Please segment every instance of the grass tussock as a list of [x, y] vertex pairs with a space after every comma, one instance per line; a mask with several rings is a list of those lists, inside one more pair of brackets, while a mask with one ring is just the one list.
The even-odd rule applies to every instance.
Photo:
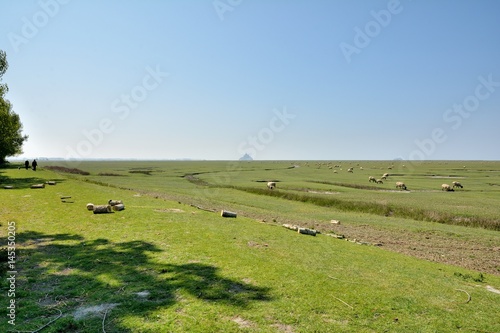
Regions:
[[45, 169], [51, 170], [52, 171], [66, 173], [84, 175], [90, 175], [90, 173], [86, 171], [81, 170], [77, 168], [69, 168], [61, 166], [45, 166]]
[[144, 174], [150, 176], [152, 171], [150, 170], [130, 170], [129, 173], [134, 174]]
[[455, 276], [464, 280], [465, 281], [472, 281], [480, 283], [483, 283], [485, 280], [485, 276], [482, 274], [484, 273], [479, 272], [477, 277], [474, 276], [470, 274], [463, 274], [459, 272], [455, 272], [454, 275]]
[[201, 186], [207, 186], [211, 185], [209, 183], [205, 181], [200, 179], [201, 178], [196, 177], [196, 174], [188, 174], [182, 177], [184, 178], [190, 182], [196, 185]]
[[99, 176], [123, 176], [125, 175], [113, 173], [104, 172], [102, 172], [97, 175]]

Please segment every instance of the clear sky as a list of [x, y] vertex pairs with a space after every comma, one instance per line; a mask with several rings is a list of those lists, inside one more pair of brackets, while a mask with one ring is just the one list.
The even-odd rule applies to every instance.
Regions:
[[22, 157], [176, 159], [237, 159], [247, 152], [255, 159], [313, 159], [336, 160], [359, 159], [500, 159], [500, 0], [443, 0], [437, 1], [379, 0], [195, 0], [146, 1], [48, 0], [0, 0], [0, 49], [6, 51], [9, 67], [3, 81], [9, 85], [8, 98], [24, 124], [24, 133], [29, 135]]

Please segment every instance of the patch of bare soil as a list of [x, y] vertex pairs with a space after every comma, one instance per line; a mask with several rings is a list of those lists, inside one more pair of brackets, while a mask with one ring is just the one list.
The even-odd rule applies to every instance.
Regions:
[[487, 246], [483, 244], [479, 244], [470, 240], [461, 239], [455, 235], [450, 235], [439, 232], [429, 231], [418, 232], [382, 230], [366, 225], [355, 226], [349, 225], [336, 225], [329, 228], [335, 233], [344, 235], [347, 239], [356, 239], [357, 241], [380, 245], [384, 248], [392, 251], [431, 261], [459, 266], [468, 269], [498, 275], [500, 275], [500, 246]]
[[77, 320], [79, 320], [87, 316], [95, 316], [105, 312], [106, 311], [112, 309], [118, 305], [117, 303], [110, 303], [106, 304], [103, 304], [92, 306], [81, 307], [77, 308], [73, 314], [73, 317]]
[[293, 333], [294, 331], [292, 326], [291, 325], [279, 324], [273, 324], [272, 327], [276, 328], [279, 332], [288, 333]]
[[231, 320], [236, 323], [239, 327], [241, 329], [250, 328], [256, 325], [254, 323], [239, 316], [236, 316], [231, 319]]
[[488, 285], [487, 287], [486, 285], [486, 289], [491, 292], [498, 294], [500, 294], [500, 290], [495, 289], [495, 288]]
[[250, 241], [246, 244], [250, 247], [261, 248], [267, 248], [268, 246], [268, 244], [266, 243], [260, 243], [252, 241]]
[[181, 213], [185, 212], [181, 209], [172, 208], [170, 209], [154, 209], [155, 212], [166, 213]]

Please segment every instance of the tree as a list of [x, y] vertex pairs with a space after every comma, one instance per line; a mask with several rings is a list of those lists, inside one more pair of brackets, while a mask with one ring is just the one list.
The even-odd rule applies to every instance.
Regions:
[[12, 104], [5, 97], [5, 95], [8, 91], [8, 86], [2, 82], [2, 77], [5, 73], [8, 67], [8, 63], [6, 57], [6, 53], [0, 49], [0, 164], [5, 163], [7, 157], [16, 155], [22, 153], [22, 146], [29, 136], [25, 135], [22, 135], [22, 124], [19, 116], [12, 109]]

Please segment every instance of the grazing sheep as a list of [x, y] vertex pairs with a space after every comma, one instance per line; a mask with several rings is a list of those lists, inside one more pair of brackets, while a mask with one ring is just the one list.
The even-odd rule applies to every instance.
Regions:
[[376, 182], [378, 184], [383, 184], [383, 181], [381, 179], [377, 179]]
[[376, 182], [376, 178], [372, 176], [369, 177], [369, 182]]
[[275, 188], [276, 186], [276, 182], [268, 182], [267, 185], [268, 189], [272, 189], [271, 190]]
[[454, 191], [452, 187], [450, 185], [446, 184], [442, 184], [442, 190], [445, 191]]
[[455, 188], [455, 187], [459, 188], [463, 188], [463, 186], [460, 182], [454, 181], [452, 182], [453, 186], [451, 187]]
[[407, 190], [407, 189], [406, 185], [402, 182], [396, 182], [396, 188], [402, 189], [403, 190]]
[[353, 168], [351, 167], [352, 168], [348, 168], [347, 172], [353, 173]]
[[382, 177], [385, 177], [385, 179], [390, 176], [389, 175], [388, 173], [384, 173]]

